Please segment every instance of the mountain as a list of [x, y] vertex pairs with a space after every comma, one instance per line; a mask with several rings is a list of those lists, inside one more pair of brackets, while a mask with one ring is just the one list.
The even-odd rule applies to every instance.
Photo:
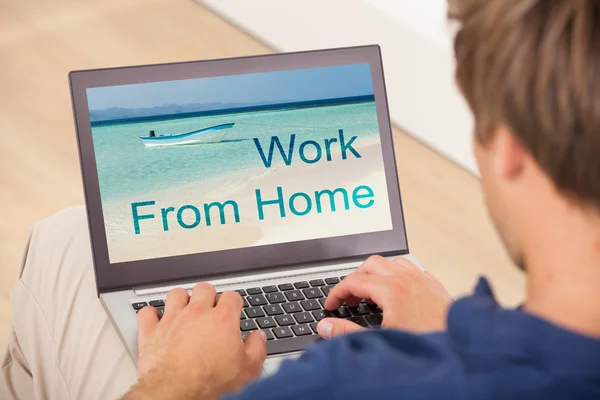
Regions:
[[252, 106], [260, 106], [270, 104], [268, 101], [253, 103], [209, 103], [187, 104], [183, 105], [177, 104], [165, 104], [161, 106], [157, 106], [148, 108], [131, 108], [113, 107], [101, 110], [90, 110], [90, 118], [91, 122], [99, 121], [116, 120], [127, 118], [151, 117], [156, 116], [198, 112], [209, 111], [214, 111], [247, 107]]

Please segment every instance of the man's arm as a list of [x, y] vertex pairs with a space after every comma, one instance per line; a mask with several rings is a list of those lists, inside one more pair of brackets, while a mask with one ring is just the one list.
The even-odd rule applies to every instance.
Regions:
[[392, 330], [379, 330], [348, 335], [331, 340], [322, 341], [312, 346], [299, 359], [285, 361], [278, 373], [265, 379], [251, 383], [240, 394], [225, 396], [223, 400], [260, 400], [370, 399], [386, 400], [390, 399], [440, 399], [449, 400], [460, 398], [465, 376], [459, 358], [450, 350], [445, 333], [418, 335]]
[[193, 290], [191, 298], [184, 289], [173, 289], [167, 296], [163, 319], [159, 320], [157, 311], [149, 306], [138, 312], [138, 338], [139, 354], [138, 365], [139, 383], [123, 398], [127, 400], [148, 399], [176, 399], [180, 400], [195, 399], [211, 400], [220, 398], [224, 393], [236, 392], [259, 375], [266, 353], [266, 336], [263, 331], [254, 332], [242, 342], [239, 330], [239, 320], [243, 305], [241, 297], [236, 292], [225, 292], [217, 298], [215, 288], [208, 284], [198, 284]]
[[[379, 256], [372, 256], [331, 290], [325, 304], [326, 308], [333, 311], [345, 303], [349, 307], [357, 306], [362, 299], [378, 304], [383, 311], [383, 328], [392, 328], [398, 331], [371, 331], [366, 334], [345, 336], [354, 332], [368, 332], [365, 328], [345, 319], [329, 318], [319, 321], [318, 330], [323, 338], [346, 336], [337, 340], [312, 346], [299, 360], [285, 363], [277, 374], [267, 379], [252, 383], [238, 396], [230, 396], [228, 400], [272, 399], [343, 398], [395, 398], [400, 394], [407, 398], [428, 398], [427, 386], [435, 381], [432, 389], [438, 393], [445, 393], [448, 399], [460, 392], [457, 386], [460, 380], [453, 355], [446, 353], [445, 335], [417, 336], [415, 334], [445, 330], [447, 314], [452, 298], [436, 278], [402, 257], [392, 261]], [[419, 380], [425, 385], [416, 385]], [[375, 381], [380, 382], [379, 389]]]
[[[382, 327], [417, 333], [423, 333], [442, 330], [446, 329], [446, 316], [453, 299], [440, 282], [431, 274], [422, 270], [417, 266], [403, 257], [399, 257], [392, 261], [379, 256], [371, 256], [353, 273], [348, 276], [333, 288], [329, 294], [325, 303], [325, 308], [332, 311], [338, 308], [345, 303], [350, 307], [355, 307], [364, 299], [379, 306], [383, 311], [383, 318]], [[344, 319], [328, 318], [321, 321], [318, 326], [319, 332], [322, 337], [327, 338], [358, 331], [365, 331], [363, 327]]]

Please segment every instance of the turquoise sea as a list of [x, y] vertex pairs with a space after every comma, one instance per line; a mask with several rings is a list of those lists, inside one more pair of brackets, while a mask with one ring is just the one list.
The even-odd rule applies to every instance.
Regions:
[[[111, 125], [93, 127], [92, 132], [102, 199], [106, 202], [133, 196], [143, 196], [192, 183], [211, 180], [224, 174], [240, 172], [240, 176], [263, 173], [265, 169], [252, 138], [260, 138], [264, 151], [268, 152], [271, 136], [278, 136], [286, 150], [291, 135], [296, 133], [296, 146], [294, 162], [301, 162], [297, 153], [297, 148], [303, 140], [315, 140], [322, 143], [324, 139], [338, 136], [338, 130], [343, 128], [345, 137], [360, 136], [354, 143], [358, 146], [362, 136], [376, 137], [379, 133], [375, 102], [364, 102], [350, 104], [253, 112]], [[146, 148], [139, 138], [153, 129], [157, 135], [165, 133], [177, 134], [234, 121], [234, 127], [226, 131], [225, 140], [219, 143]], [[274, 166], [283, 164], [277, 151]]]

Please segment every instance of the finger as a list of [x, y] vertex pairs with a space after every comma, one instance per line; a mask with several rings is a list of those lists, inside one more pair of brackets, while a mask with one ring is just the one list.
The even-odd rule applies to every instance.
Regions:
[[266, 345], [267, 337], [264, 331], [258, 330], [249, 335], [244, 341], [245, 350], [249, 368], [253, 373], [253, 375], [258, 375], [265, 359], [267, 354]]
[[188, 304], [189, 300], [189, 296], [186, 290], [182, 288], [176, 288], [172, 290], [167, 294], [165, 309], [163, 315], [167, 316], [174, 312], [182, 309]]
[[395, 270], [399, 267], [394, 263], [388, 259], [380, 256], [375, 255], [370, 257], [358, 268], [356, 272], [360, 273], [373, 274], [383, 276], [390, 276], [394, 275]]
[[357, 298], [359, 299], [368, 298], [383, 308], [386, 288], [387, 289], [386, 281], [390, 279], [389, 277], [383, 277], [375, 275], [361, 274], [351, 274], [342, 281], [334, 286], [331, 290], [325, 302], [324, 307], [329, 310], [334, 310], [338, 308], [349, 299]]
[[400, 265], [406, 269], [410, 270], [414, 272], [424, 272], [424, 270], [420, 267], [403, 257], [398, 257], [393, 260], [394, 264]]
[[[351, 295], [349, 295], [342, 304], [345, 302], [349, 307], [355, 307], [359, 304], [362, 299]], [[357, 268], [357, 270], [353, 272], [344, 278], [344, 279], [348, 279], [350, 277], [354, 274], [360, 274], [359, 270]], [[329, 297], [329, 293], [327, 297]], [[340, 283], [336, 284], [339, 285], [339, 284]]]
[[347, 298], [345, 302], [347, 307], [357, 307], [360, 303], [362, 300], [362, 299], [355, 296], [349, 296], [351, 297]]
[[317, 331], [321, 337], [327, 339], [342, 335], [365, 330], [367, 329], [360, 326], [353, 322], [344, 319], [330, 318], [325, 318], [318, 323], [317, 327]]
[[155, 308], [150, 306], [146, 306], [139, 311], [137, 315], [138, 329], [138, 348], [142, 348], [144, 345], [147, 338], [154, 330], [159, 321], [159, 313]]
[[217, 307], [221, 308], [222, 307], [226, 308], [231, 311], [232, 315], [234, 315], [237, 321], [242, 310], [243, 306], [243, 301], [241, 297], [237, 292], [227, 291], [222, 293], [219, 297], [217, 301]]
[[191, 305], [191, 303], [200, 304], [207, 307], [213, 307], [216, 302], [216, 291], [215, 287], [207, 283], [198, 283], [192, 290], [192, 294], [189, 301]]

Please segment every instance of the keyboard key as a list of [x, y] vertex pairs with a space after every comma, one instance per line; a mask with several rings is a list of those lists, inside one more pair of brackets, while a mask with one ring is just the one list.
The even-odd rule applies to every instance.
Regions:
[[286, 313], [290, 314], [304, 311], [298, 302], [291, 302], [289, 303], [284, 303], [282, 306]]
[[154, 300], [149, 302], [149, 305], [155, 307], [164, 307], [165, 305], [165, 304], [164, 300]]
[[261, 287], [265, 294], [266, 293], [271, 293], [279, 291], [275, 285], [270, 285], [268, 286]]
[[332, 278], [327, 278], [325, 279], [325, 283], [328, 285], [334, 285], [340, 282], [340, 279], [336, 277], [330, 277]]
[[380, 308], [375, 304], [367, 304], [368, 309], [372, 312], [370, 313], [383, 313], [383, 310]]
[[284, 313], [280, 305], [276, 304], [275, 305], [271, 305], [263, 307], [266, 313], [270, 316], [283, 314]]
[[310, 280], [309, 282], [312, 287], [323, 286], [325, 285], [325, 281], [324, 283], [323, 279], [316, 279], [314, 280]]
[[240, 323], [240, 329], [243, 331], [257, 330], [257, 327], [254, 321], [250, 319], [246, 320], [241, 320]]
[[255, 288], [251, 288], [247, 289], [247, 293], [250, 295], [255, 295], [262, 294], [262, 290], [260, 288], [256, 287]]
[[321, 299], [320, 297], [319, 302], [323, 308], [325, 308], [325, 304], [326, 298], [324, 297], [322, 298]]
[[[256, 321], [261, 329], [272, 328], [277, 326], [273, 317], [264, 317], [256, 319]], [[365, 323], [366, 325], [366, 320]]]
[[311, 330], [308, 325], [304, 324], [300, 325], [296, 325], [291, 327], [291, 328], [296, 336], [312, 335], [310, 334], [312, 334]]
[[371, 314], [364, 317], [368, 323], [371, 327], [380, 327], [382, 323], [383, 317], [381, 314]]
[[[242, 341], [246, 340], [246, 338], [254, 332], [253, 330], [251, 331], [241, 331], [241, 335]], [[267, 340], [273, 340], [273, 335], [267, 330], [263, 330], [267, 335]]]
[[280, 291], [284, 291], [293, 290], [294, 288], [294, 286], [290, 283], [284, 283], [286, 284], [282, 284], [278, 285], [278, 287]]
[[239, 289], [234, 291], [236, 292], [241, 296], [246, 296], [247, 294], [245, 290], [243, 289]]
[[341, 275], [340, 280], [342, 280], [347, 277], [346, 276], [346, 275], [342, 276]]
[[245, 340], [247, 337], [248, 336], [253, 332], [251, 331], [241, 331], [241, 336], [242, 340]]
[[346, 307], [343, 306], [338, 309], [334, 311], [333, 310], [333, 315], [338, 318], [348, 318], [352, 316], [350, 312], [347, 307]]
[[289, 301], [295, 301], [304, 300], [304, 297], [301, 291], [299, 290], [291, 290], [293, 291], [288, 291], [284, 293], [286, 297]]
[[164, 314], [164, 307], [156, 307], [156, 309], [159, 313], [159, 315], [161, 318]]
[[249, 305], [246, 298], [244, 296], [243, 299], [243, 306], [244, 308], [249, 307]]
[[305, 313], [300, 313], [294, 314], [294, 317], [298, 323], [307, 323], [314, 322], [314, 320], [312, 316], [309, 312], [303, 312]]
[[132, 304], [133, 309], [137, 311], [146, 306], [148, 306], [148, 303], [146, 302], [137, 302]]
[[326, 287], [322, 287], [321, 290], [326, 297], [327, 295], [328, 297], [329, 293], [333, 287], [334, 286], [324, 286]]
[[300, 303], [306, 312], [307, 311], [317, 310], [321, 308], [317, 300], [312, 299], [310, 300], [305, 300], [300, 302]]
[[265, 315], [261, 307], [250, 307], [245, 310], [245, 311], [249, 318], [257, 318], [265, 316]]
[[294, 318], [290, 315], [279, 315], [275, 317], [276, 322], [277, 320], [278, 325], [283, 326], [293, 325], [296, 323], [295, 322]]
[[265, 329], [262, 331], [264, 331], [267, 337], [268, 342], [270, 340], [274, 340], [274, 336], [273, 335], [269, 329]]
[[323, 297], [323, 295], [319, 288], [306, 288], [308, 289], [304, 289], [303, 292], [306, 298], [309, 299], [314, 299]]
[[348, 318], [348, 320], [357, 324], [363, 327], [368, 327], [368, 323], [367, 322], [363, 316], [356, 316], [354, 317]]
[[361, 303], [356, 307], [350, 307], [349, 309], [354, 316], [366, 315], [369, 314], [369, 310], [366, 304]]
[[302, 282], [295, 282], [294, 285], [296, 289], [308, 288], [309, 286], [308, 282], [304, 281], [300, 281]]
[[279, 292], [275, 292], [277, 293], [270, 293], [266, 295], [267, 298], [270, 304], [282, 303], [286, 302], [286, 300], [283, 293]]
[[332, 315], [330, 311], [326, 310], [314, 310], [316, 311], [312, 311], [312, 314], [317, 322], [325, 318], [332, 317]]
[[266, 299], [263, 295], [259, 295], [253, 296], [255, 295], [251, 295], [246, 297], [246, 298], [251, 306], [259, 306], [268, 304]]
[[289, 328], [284, 326], [285, 327], [280, 327], [272, 329], [272, 331], [274, 334], [278, 339], [294, 337], [290, 329]]
[[314, 322], [309, 324], [311, 328], [315, 334], [318, 334], [317, 328], [318, 322]]

